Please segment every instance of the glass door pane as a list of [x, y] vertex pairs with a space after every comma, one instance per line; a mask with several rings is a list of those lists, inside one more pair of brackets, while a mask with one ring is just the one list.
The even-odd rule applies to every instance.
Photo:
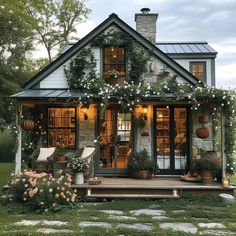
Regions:
[[174, 131], [175, 139], [174, 137], [175, 155], [175, 168], [176, 170], [181, 169], [186, 169], [187, 157], [187, 132], [186, 128], [187, 116], [186, 108], [174, 108]]
[[157, 159], [157, 163], [160, 169], [170, 169], [170, 112], [169, 108], [157, 108], [156, 113], [156, 147]]
[[101, 140], [100, 147], [100, 159], [98, 168], [100, 173], [109, 174], [121, 174], [127, 173], [128, 159], [131, 153], [131, 113], [122, 113], [116, 108], [112, 108], [105, 111], [104, 116], [101, 120], [100, 129], [100, 136]]
[[131, 151], [131, 113], [118, 113], [117, 118], [117, 159], [116, 157], [117, 165], [117, 169], [121, 169], [129, 167], [128, 166], [128, 161], [129, 155]]
[[101, 139], [100, 152], [100, 162], [99, 164], [100, 168], [106, 169], [109, 168], [114, 168], [114, 160], [113, 162], [114, 156], [114, 150], [115, 152], [114, 145], [114, 132], [115, 110], [106, 110], [104, 114], [104, 116], [101, 120], [100, 135]]

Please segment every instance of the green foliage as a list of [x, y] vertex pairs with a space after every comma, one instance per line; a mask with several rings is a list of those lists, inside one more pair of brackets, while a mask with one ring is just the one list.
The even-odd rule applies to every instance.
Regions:
[[14, 160], [15, 156], [15, 138], [11, 133], [9, 130], [6, 130], [0, 133], [0, 162], [10, 162]]
[[77, 89], [82, 92], [83, 91], [91, 90], [95, 92], [97, 88], [98, 89], [94, 84], [95, 82], [96, 84], [100, 81], [96, 78], [95, 71], [96, 63], [93, 52], [91, 48], [87, 49], [85, 48], [78, 53], [74, 59], [70, 61], [69, 67], [64, 69], [68, 82], [68, 83], [71, 89]]
[[111, 29], [105, 32], [104, 32], [93, 39], [92, 43], [90, 44], [93, 46], [97, 46], [101, 48], [105, 47], [103, 46], [110, 47], [125, 47], [128, 57], [128, 72], [127, 81], [130, 83], [138, 84], [143, 81], [142, 80], [142, 76], [146, 69], [146, 66], [147, 62], [151, 55], [151, 53], [132, 37], [126, 33], [122, 31], [115, 31]]
[[129, 158], [128, 167], [129, 170], [132, 174], [132, 172], [146, 170], [151, 172], [154, 173], [158, 170], [158, 167], [155, 161], [151, 160], [150, 156], [149, 156], [147, 151], [148, 150], [144, 149], [142, 150], [136, 154], [135, 154]]
[[36, 37], [39, 43], [43, 44], [47, 50], [49, 62], [53, 61], [52, 60], [52, 54], [53, 50], [60, 48], [61, 50], [72, 38], [71, 33], [76, 33], [76, 25], [86, 19], [88, 15], [91, 11], [85, 5], [85, 0], [65, 0], [61, 1], [49, 0], [23, 0], [19, 1], [24, 8], [23, 13], [30, 15], [35, 22], [35, 24], [31, 26], [33, 30], [37, 32]]
[[87, 159], [85, 158], [78, 157], [76, 154], [70, 161], [67, 165], [67, 167], [68, 167], [75, 173], [81, 172], [85, 172], [88, 171], [89, 167], [89, 164]]
[[212, 172], [212, 174], [216, 174], [220, 170], [221, 164], [219, 159], [210, 157], [202, 157], [198, 159], [194, 159], [194, 161], [193, 165], [195, 170], [200, 172], [204, 170], [208, 170]]
[[10, 186], [9, 193], [13, 194], [13, 197], [8, 200], [11, 201], [15, 201], [23, 204], [29, 207], [34, 210], [41, 211], [58, 211], [65, 206], [71, 207], [76, 202], [77, 198], [76, 191], [73, 191], [70, 186], [71, 182], [71, 176], [67, 175], [58, 177], [54, 177], [45, 173], [39, 174], [32, 172], [25, 171], [23, 174], [17, 175], [12, 174], [12, 178], [10, 182], [9, 181]]

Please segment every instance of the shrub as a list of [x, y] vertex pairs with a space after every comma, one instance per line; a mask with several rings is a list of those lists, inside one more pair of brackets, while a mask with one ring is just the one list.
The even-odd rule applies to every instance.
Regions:
[[151, 159], [146, 149], [143, 149], [143, 150], [134, 155], [129, 158], [128, 168], [130, 172], [132, 172], [146, 170], [151, 172], [154, 173], [158, 170], [158, 165], [152, 160]]
[[195, 170], [199, 171], [200, 172], [204, 170], [208, 170], [212, 172], [212, 174], [216, 174], [219, 170], [221, 166], [220, 165], [220, 160], [218, 158], [206, 157], [202, 157], [198, 159], [195, 159], [193, 165]]
[[85, 172], [88, 171], [89, 167], [89, 164], [87, 159], [85, 158], [80, 158], [76, 156], [71, 159], [71, 161], [67, 164], [67, 168], [68, 167], [75, 173], [81, 172]]
[[14, 201], [22, 203], [34, 210], [43, 211], [57, 211], [61, 210], [65, 206], [73, 206], [76, 202], [78, 198], [77, 197], [76, 190], [73, 191], [71, 188], [71, 176], [67, 175], [58, 177], [54, 177], [50, 174], [43, 173], [39, 174], [30, 171], [23, 171], [25, 172], [19, 175], [12, 174], [12, 179], [10, 182], [10, 190], [8, 190], [12, 193]]
[[9, 130], [5, 130], [4, 132], [0, 133], [0, 162], [10, 162], [14, 160], [15, 156], [15, 152], [16, 146], [15, 137], [11, 134]]

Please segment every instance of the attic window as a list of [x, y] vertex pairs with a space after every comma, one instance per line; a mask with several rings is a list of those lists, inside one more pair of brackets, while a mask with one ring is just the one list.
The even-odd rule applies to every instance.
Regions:
[[192, 74], [200, 80], [206, 82], [206, 62], [190, 62], [190, 70]]
[[112, 85], [119, 84], [119, 85], [123, 84], [123, 83], [125, 79], [125, 48], [122, 47], [118, 48], [111, 47], [107, 47], [105, 48], [104, 49], [104, 55], [103, 74], [106, 81], [106, 82]]

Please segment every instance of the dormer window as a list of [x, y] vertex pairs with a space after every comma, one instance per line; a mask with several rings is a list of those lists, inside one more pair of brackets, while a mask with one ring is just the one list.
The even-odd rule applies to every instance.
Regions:
[[112, 85], [118, 84], [121, 85], [125, 80], [125, 48], [121, 47], [117, 48], [113, 47], [108, 47], [104, 48], [104, 56], [103, 75], [104, 77], [106, 82]]
[[200, 80], [206, 82], [206, 62], [190, 62], [190, 70], [192, 74]]

